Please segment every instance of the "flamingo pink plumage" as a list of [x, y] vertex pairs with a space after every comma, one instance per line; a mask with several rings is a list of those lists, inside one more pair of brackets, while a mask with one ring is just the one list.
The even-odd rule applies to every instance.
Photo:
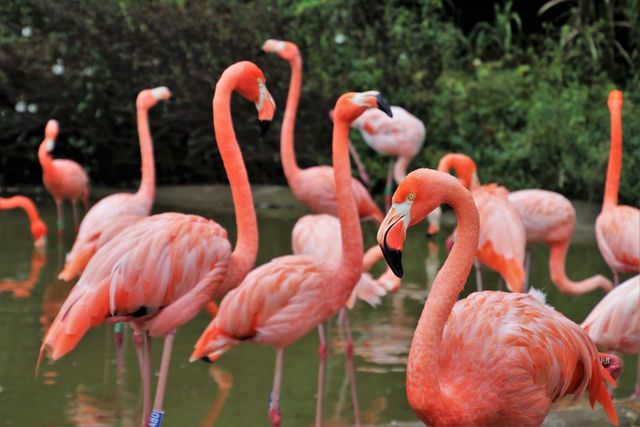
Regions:
[[277, 350], [275, 374], [269, 414], [273, 425], [280, 425], [279, 397], [283, 350], [324, 321], [333, 316], [343, 307], [362, 273], [363, 246], [361, 229], [352, 189], [348, 148], [350, 123], [366, 109], [377, 107], [390, 113], [389, 107], [377, 92], [346, 93], [337, 100], [333, 134], [333, 156], [336, 196], [341, 229], [341, 257], [325, 260], [306, 255], [295, 255], [280, 257], [252, 271], [240, 285], [223, 299], [217, 315], [203, 333], [196, 344], [191, 360], [207, 357], [211, 360], [215, 360], [231, 347], [244, 340], [274, 346]]
[[[153, 147], [148, 118], [148, 112], [158, 101], [170, 99], [171, 92], [165, 87], [158, 87], [153, 89], [147, 89], [140, 92], [136, 101], [139, 141], [142, 160], [142, 177], [138, 191], [134, 194], [126, 193], [116, 193], [104, 198], [94, 205], [85, 215], [80, 225], [79, 231], [71, 251], [67, 254], [64, 268], [57, 277], [68, 282], [80, 274], [98, 248], [97, 241], [107, 242], [102, 235], [105, 228], [110, 227], [115, 219], [124, 216], [128, 217], [133, 224], [135, 217], [141, 218], [148, 216], [151, 211], [155, 195], [155, 171]], [[118, 221], [120, 226], [124, 225], [123, 221]]]
[[640, 276], [634, 276], [613, 289], [595, 306], [581, 326], [597, 345], [608, 351], [618, 351], [623, 353], [638, 354], [638, 366], [636, 382], [633, 396], [640, 397]]
[[12, 196], [14, 197], [4, 198], [0, 197], [0, 210], [7, 210], [16, 208], [20, 208], [24, 210], [30, 222], [30, 228], [34, 244], [37, 248], [41, 248], [45, 246], [48, 231], [45, 223], [44, 223], [39, 215], [36, 207], [32, 200], [24, 196]]
[[[265, 52], [273, 52], [289, 63], [291, 68], [291, 76], [290, 85], [281, 132], [281, 143], [280, 152], [282, 164], [287, 181], [295, 197], [315, 213], [324, 213], [337, 216], [337, 207], [335, 183], [333, 169], [329, 166], [318, 166], [301, 169], [296, 162], [294, 147], [294, 134], [296, 114], [301, 91], [302, 77], [302, 59], [298, 48], [294, 43], [270, 39], [265, 42], [262, 48]], [[378, 223], [383, 219], [383, 214], [377, 206], [364, 186], [358, 180], [351, 178], [351, 184], [357, 206], [359, 216], [364, 219], [373, 219]]]
[[575, 210], [571, 202], [559, 193], [537, 189], [528, 189], [512, 192], [508, 196], [508, 200], [517, 210], [525, 228], [527, 244], [536, 243], [543, 243], [550, 246], [549, 268], [552, 282], [563, 292], [574, 295], [581, 295], [599, 288], [609, 292], [612, 288], [612, 283], [602, 275], [595, 275], [577, 282], [573, 281], [566, 275], [565, 266], [565, 260], [575, 228], [576, 218]]
[[[451, 168], [456, 171], [460, 180], [471, 192], [480, 215], [480, 237], [476, 256], [479, 262], [500, 274], [512, 292], [522, 292], [524, 288], [525, 273], [523, 265], [525, 256], [526, 232], [517, 210], [512, 206], [507, 197], [508, 192], [505, 188], [493, 183], [486, 185], [481, 185], [477, 176], [477, 169], [475, 163], [470, 157], [463, 154], [452, 153], [446, 155], [439, 161], [437, 170], [445, 172], [449, 172]], [[477, 275], [478, 283], [482, 282], [478, 273]]]
[[166, 213], [145, 218], [130, 226], [98, 250], [85, 269], [44, 338], [40, 355], [46, 352], [54, 359], [58, 359], [75, 347], [87, 330], [102, 323], [128, 321], [140, 332], [144, 331], [145, 344], [143, 369], [145, 397], [143, 423], [148, 419], [148, 400], [150, 385], [150, 336], [166, 336], [154, 410], [161, 408], [171, 346], [175, 329], [190, 320], [212, 299], [220, 298], [243, 279], [255, 262], [258, 244], [257, 224], [251, 189], [233, 128], [230, 107], [232, 93], [236, 92], [256, 104], [261, 122], [272, 120], [275, 107], [273, 100], [266, 88], [264, 76], [259, 68], [250, 62], [239, 62], [226, 69], [217, 84], [213, 101], [214, 125], [217, 143], [229, 178], [236, 215], [237, 239], [233, 253], [225, 230], [213, 221], [198, 216], [175, 213]]
[[624, 272], [640, 273], [640, 219], [640, 210], [630, 206], [618, 205], [618, 195], [620, 176], [622, 164], [622, 117], [623, 95], [620, 90], [614, 90], [609, 94], [608, 105], [611, 117], [611, 141], [604, 197], [602, 209], [596, 220], [595, 228], [597, 244], [603, 257], [613, 273], [615, 286], [619, 281], [619, 273]]
[[421, 420], [431, 426], [489, 426], [502, 425], [539, 426], [549, 412], [552, 403], [569, 394], [578, 397], [587, 390], [591, 404], [598, 400], [603, 406], [612, 423], [617, 423], [617, 414], [603, 381], [614, 382], [600, 362], [594, 343], [580, 327], [544, 303], [544, 295], [538, 291], [527, 294], [486, 291], [474, 293], [465, 299], [457, 302], [458, 295], [462, 291], [477, 252], [480, 230], [480, 218], [472, 196], [457, 180], [447, 174], [427, 169], [419, 169], [409, 174], [400, 184], [393, 197], [393, 204], [378, 232], [378, 241], [390, 266], [398, 276], [402, 276], [401, 255], [407, 229], [421, 220], [433, 209], [443, 203], [452, 206], [458, 222], [457, 238], [450, 254], [435, 280], [423, 310], [411, 344], [407, 367], [406, 386], [409, 403]]
[[49, 120], [45, 128], [45, 138], [38, 148], [38, 158], [43, 171], [43, 181], [46, 188], [52, 196], [55, 202], [57, 208], [58, 232], [62, 235], [64, 228], [63, 205], [64, 198], [72, 201], [74, 224], [77, 229], [78, 221], [77, 203], [80, 199], [84, 204], [86, 210], [88, 206], [89, 188], [88, 184], [89, 180], [85, 172], [80, 165], [71, 160], [65, 159], [53, 159], [50, 153], [54, 148], [56, 139], [59, 132], [59, 123], [55, 120]]

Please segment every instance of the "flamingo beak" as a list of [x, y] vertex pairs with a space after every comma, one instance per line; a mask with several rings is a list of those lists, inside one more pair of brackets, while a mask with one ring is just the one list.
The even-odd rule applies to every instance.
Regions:
[[259, 82], [259, 98], [257, 103], [256, 101], [256, 107], [258, 111], [258, 116], [260, 128], [260, 138], [263, 138], [270, 126], [270, 123], [275, 113], [275, 107], [276, 109], [275, 101], [263, 82]]
[[392, 206], [382, 223], [378, 231], [377, 239], [385, 259], [390, 268], [397, 277], [403, 277], [402, 254], [402, 248], [406, 233], [406, 229], [409, 223], [407, 214], [402, 215]]
[[376, 99], [378, 108], [389, 116], [389, 117], [393, 117], [393, 116], [389, 103], [383, 98], [381, 94], [377, 94], [375, 97]]
[[41, 236], [41, 237], [36, 240], [35, 240], [34, 244], [36, 248], [41, 249], [45, 247], [47, 242], [46, 236]]

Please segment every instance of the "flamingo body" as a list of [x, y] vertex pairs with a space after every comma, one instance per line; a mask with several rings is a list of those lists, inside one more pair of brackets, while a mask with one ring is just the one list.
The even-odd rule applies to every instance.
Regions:
[[85, 172], [79, 164], [74, 161], [66, 159], [52, 159], [52, 169], [43, 170], [43, 182], [47, 190], [55, 200], [61, 200], [68, 199], [73, 202], [82, 201], [86, 204], [88, 200], [89, 191], [88, 184], [88, 178]]
[[596, 220], [595, 228], [597, 244], [603, 257], [611, 269], [617, 272], [631, 272], [640, 273], [640, 228], [640, 210], [633, 207], [622, 205], [618, 205], [603, 210], [598, 216]]

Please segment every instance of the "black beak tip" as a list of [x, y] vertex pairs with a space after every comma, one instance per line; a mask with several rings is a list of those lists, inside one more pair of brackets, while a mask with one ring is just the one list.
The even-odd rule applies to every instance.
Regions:
[[271, 122], [267, 120], [261, 120], [260, 122], [259, 120], [260, 130], [260, 138], [263, 138], [266, 134], [269, 128], [270, 128]]
[[378, 108], [384, 112], [390, 117], [394, 117], [393, 116], [389, 103], [383, 98], [381, 94], [377, 94], [376, 97]]
[[203, 356], [200, 360], [205, 363], [208, 364], [213, 364], [213, 363], [207, 356]]
[[381, 249], [384, 256], [385, 260], [393, 272], [397, 277], [402, 278], [404, 273], [402, 263], [402, 251], [393, 249], [389, 249], [386, 245], [380, 245]]

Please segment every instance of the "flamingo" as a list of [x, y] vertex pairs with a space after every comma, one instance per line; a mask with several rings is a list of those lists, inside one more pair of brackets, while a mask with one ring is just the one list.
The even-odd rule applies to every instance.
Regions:
[[[153, 89], [145, 89], [139, 93], [136, 101], [139, 141], [142, 160], [142, 177], [138, 191], [134, 194], [126, 193], [116, 193], [102, 199], [87, 212], [80, 225], [78, 234], [71, 250], [67, 255], [64, 268], [57, 277], [62, 280], [69, 281], [79, 275], [98, 248], [97, 243], [100, 239], [106, 243], [102, 235], [107, 227], [117, 218], [125, 216], [133, 223], [135, 219], [145, 217], [150, 214], [155, 194], [155, 172], [153, 148], [148, 119], [148, 111], [161, 100], [168, 100], [172, 93], [165, 87], [158, 87]], [[126, 224], [119, 221], [121, 227]]]
[[[576, 219], [575, 209], [569, 200], [559, 193], [537, 189], [527, 189], [509, 193], [508, 199], [518, 212], [525, 228], [527, 244], [536, 243], [546, 243], [550, 248], [549, 268], [552, 282], [563, 292], [573, 295], [580, 295], [600, 288], [607, 292], [612, 289], [612, 283], [602, 275], [595, 275], [577, 282], [573, 281], [567, 277], [565, 270], [565, 261], [575, 227]], [[529, 253], [527, 253], [526, 260], [528, 277]]]
[[[455, 170], [461, 183], [471, 191], [476, 205], [480, 214], [480, 237], [476, 255], [477, 261], [482, 264], [499, 273], [507, 285], [508, 289], [513, 292], [522, 292], [524, 288], [525, 272], [523, 266], [526, 241], [526, 232], [517, 210], [512, 206], [507, 197], [508, 192], [505, 188], [493, 183], [481, 186], [477, 174], [477, 169], [474, 161], [470, 157], [463, 154], [451, 153], [442, 157], [438, 164], [438, 171], [449, 172], [450, 168]], [[478, 263], [476, 261], [476, 279], [479, 291], [483, 287]]]
[[604, 197], [602, 209], [596, 220], [595, 226], [596, 240], [601, 253], [613, 274], [615, 286], [619, 285], [619, 272], [629, 272], [640, 273], [640, 238], [640, 210], [630, 206], [618, 205], [618, 196], [619, 184], [622, 162], [622, 119], [623, 93], [618, 90], [612, 90], [609, 95], [608, 103], [611, 119], [611, 141]]
[[251, 62], [237, 62], [225, 70], [217, 84], [213, 101], [213, 116], [216, 139], [230, 183], [236, 215], [237, 239], [233, 253], [225, 230], [215, 222], [198, 216], [175, 213], [165, 213], [142, 219], [119, 234], [95, 253], [46, 334], [41, 347], [39, 361], [45, 352], [56, 361], [74, 348], [88, 329], [100, 324], [128, 321], [138, 333], [144, 335], [143, 366], [143, 386], [144, 396], [143, 425], [149, 420], [150, 388], [150, 336], [165, 336], [165, 340], [153, 412], [154, 419], [162, 418], [162, 405], [171, 349], [175, 330], [196, 315], [210, 300], [220, 298], [243, 279], [255, 263], [258, 245], [257, 222], [250, 185], [233, 128], [230, 107], [231, 95], [235, 92], [255, 103], [262, 126], [273, 118], [275, 104], [265, 85], [265, 78], [261, 70]]
[[42, 220], [33, 201], [27, 197], [23, 196], [12, 196], [14, 197], [4, 198], [0, 197], [0, 210], [7, 210], [17, 208], [23, 209], [26, 213], [30, 222], [30, 228], [35, 247], [38, 248], [43, 248], [46, 244], [48, 230], [46, 225]]
[[78, 224], [77, 200], [82, 200], [86, 210], [88, 207], [88, 199], [89, 193], [88, 178], [85, 172], [80, 165], [71, 160], [65, 159], [53, 159], [50, 154], [55, 146], [55, 141], [59, 132], [59, 125], [57, 120], [49, 120], [45, 128], [45, 138], [40, 145], [38, 151], [38, 158], [43, 171], [43, 181], [46, 188], [52, 196], [55, 202], [57, 210], [57, 222], [58, 232], [61, 236], [64, 231], [63, 204], [64, 199], [70, 199], [72, 204], [73, 210], [74, 225], [77, 230]]
[[592, 310], [581, 326], [597, 345], [608, 350], [638, 354], [638, 364], [637, 375], [633, 397], [640, 397], [640, 309], [640, 274], [627, 280], [608, 293]]
[[222, 301], [217, 315], [199, 338], [190, 359], [195, 360], [205, 357], [213, 362], [231, 347], [243, 341], [248, 341], [275, 347], [276, 351], [275, 373], [269, 408], [269, 418], [273, 426], [279, 426], [281, 421], [279, 406], [281, 377], [284, 348], [301, 338], [314, 328], [337, 313], [344, 305], [361, 275], [363, 251], [362, 235], [353, 190], [348, 149], [350, 123], [368, 108], [379, 108], [391, 115], [388, 105], [378, 92], [345, 93], [337, 100], [333, 134], [333, 158], [336, 194], [342, 237], [340, 258], [324, 259], [307, 255], [293, 255], [276, 258], [252, 271], [238, 287], [227, 295]]
[[[288, 184], [296, 198], [310, 209], [313, 213], [324, 213], [337, 216], [337, 207], [335, 183], [333, 175], [333, 169], [329, 166], [318, 166], [307, 168], [300, 168], [296, 161], [294, 149], [294, 131], [296, 114], [300, 95], [302, 80], [302, 59], [298, 47], [292, 42], [269, 39], [264, 44], [262, 48], [266, 52], [273, 52], [289, 63], [291, 68], [291, 77], [290, 84], [281, 132], [281, 139], [280, 154], [284, 171]], [[378, 225], [384, 216], [362, 183], [352, 177], [351, 184], [360, 218], [366, 219], [373, 219]]]
[[615, 383], [601, 363], [595, 345], [581, 328], [545, 303], [543, 292], [532, 290], [529, 294], [488, 291], [474, 293], [460, 301], [455, 302], [463, 288], [477, 252], [481, 222], [474, 198], [456, 179], [447, 174], [428, 169], [419, 169], [412, 172], [401, 182], [393, 196], [393, 204], [378, 231], [377, 239], [388, 263], [396, 275], [403, 276], [402, 249], [407, 229], [421, 220], [434, 208], [443, 203], [452, 206], [458, 222], [457, 239], [428, 296], [410, 347], [407, 366], [406, 387], [409, 404], [423, 422], [431, 426], [491, 426], [500, 425], [537, 426], [542, 424], [553, 402], [569, 394], [578, 397], [588, 390], [591, 405], [599, 400], [612, 423], [617, 424], [617, 416], [604, 382]]

